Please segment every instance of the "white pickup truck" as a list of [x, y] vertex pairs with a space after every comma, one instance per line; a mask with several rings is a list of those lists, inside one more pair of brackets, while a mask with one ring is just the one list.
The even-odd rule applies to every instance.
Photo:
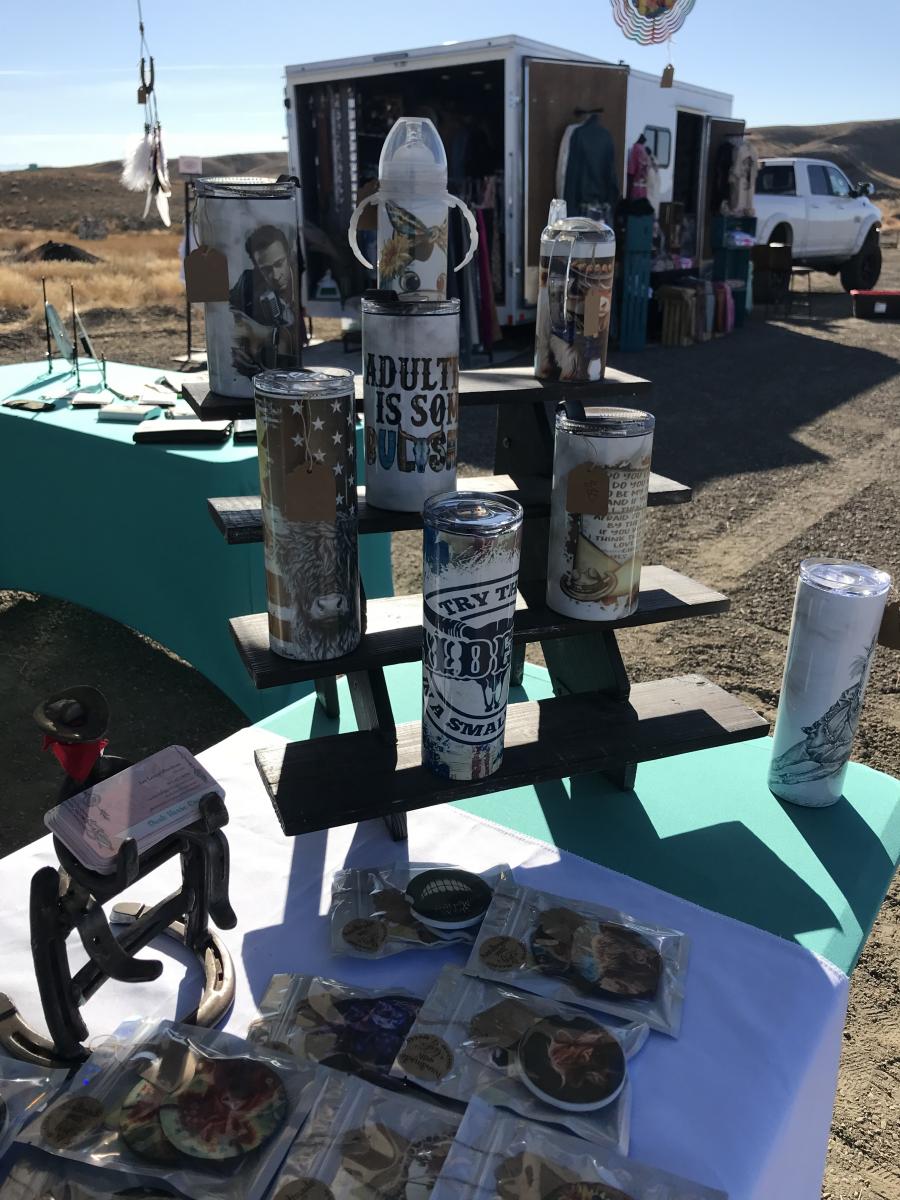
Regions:
[[844, 290], [875, 288], [880, 274], [882, 262], [879, 238], [881, 212], [868, 200], [873, 191], [872, 184], [851, 185], [845, 174], [834, 164], [823, 160], [799, 158], [767, 158], [760, 161], [756, 185], [755, 205], [758, 244], [790, 244], [794, 263], [840, 275]]

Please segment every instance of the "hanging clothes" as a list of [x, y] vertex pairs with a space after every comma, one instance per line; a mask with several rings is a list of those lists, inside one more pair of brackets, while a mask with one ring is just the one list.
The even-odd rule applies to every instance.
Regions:
[[569, 154], [572, 135], [581, 123], [573, 123], [566, 127], [561, 140], [557, 156], [557, 160], [554, 197], [561, 198], [564, 193]]
[[591, 114], [572, 134], [570, 141], [564, 195], [570, 216], [581, 215], [587, 206], [607, 205], [614, 208], [620, 194], [615, 165], [615, 149], [611, 133], [602, 123], [597, 114]]
[[745, 137], [730, 139], [733, 143], [733, 153], [729, 176], [729, 204], [732, 214], [739, 216], [754, 216], [754, 200], [756, 179], [758, 171], [758, 158], [757, 153], [751, 142]]
[[648, 154], [649, 160], [646, 189], [646, 198], [653, 208], [655, 213], [659, 214], [661, 199], [661, 181], [659, 169], [652, 154]]
[[647, 198], [648, 188], [648, 178], [652, 159], [644, 141], [640, 139], [631, 148], [628, 158], [627, 167], [627, 196], [631, 199], [640, 199]]

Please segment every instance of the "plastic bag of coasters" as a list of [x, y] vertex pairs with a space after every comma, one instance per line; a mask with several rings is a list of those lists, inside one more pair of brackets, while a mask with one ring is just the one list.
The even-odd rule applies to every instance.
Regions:
[[608, 1148], [501, 1112], [476, 1099], [469, 1105], [430, 1200], [728, 1200], [727, 1194], [622, 1156]]
[[223, 1200], [259, 1200], [305, 1116], [310, 1105], [314, 1072], [292, 1058], [252, 1045], [230, 1034], [171, 1022], [150, 1020], [130, 1023], [99, 1045], [42, 1117], [27, 1126], [18, 1139], [39, 1149], [94, 1166], [143, 1176], [189, 1196], [215, 1195]]
[[271, 1192], [271, 1200], [427, 1200], [448, 1153], [460, 1121], [460, 1115], [411, 1094], [396, 1094], [355, 1078], [321, 1069], [321, 1084], [308, 1119], [289, 1152]]
[[541, 995], [645, 1023], [664, 1033], [677, 1037], [680, 1028], [690, 941], [687, 935], [590, 902], [570, 899], [513, 884], [505, 884], [496, 890], [465, 969], [468, 974], [514, 985]]
[[57, 1091], [65, 1082], [68, 1072], [63, 1069], [52, 1069], [0, 1055], [0, 1160], [26, 1123], [42, 1110]]
[[498, 884], [511, 879], [510, 868], [504, 864], [479, 874], [463, 871], [450, 865], [427, 863], [404, 863], [386, 867], [340, 870], [333, 877], [330, 916], [332, 954], [379, 958], [416, 948], [439, 948], [452, 943], [472, 944]]
[[464, 975], [457, 967], [443, 968], [398, 1056], [392, 1073], [447, 1098], [465, 1103], [474, 1096], [537, 1121], [564, 1126], [580, 1137], [605, 1142], [625, 1154], [629, 1144], [631, 1092], [626, 1063], [645, 1043], [649, 1030], [646, 1024], [607, 1026], [574, 1007]]
[[30, 1150], [22, 1150], [0, 1187], [0, 1200], [120, 1200], [178, 1200], [178, 1193], [152, 1181], [138, 1176], [129, 1176], [50, 1157]]
[[276, 974], [272, 978], [259, 1006], [260, 1016], [248, 1027], [247, 1040], [334, 1069], [377, 1079], [388, 1075], [395, 1058], [419, 1011], [422, 1000], [400, 989], [372, 990], [308, 975]]

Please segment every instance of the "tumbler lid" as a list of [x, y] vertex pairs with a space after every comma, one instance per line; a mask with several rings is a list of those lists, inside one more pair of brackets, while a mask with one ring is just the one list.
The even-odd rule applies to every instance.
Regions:
[[256, 395], [291, 398], [303, 397], [308, 399], [336, 397], [354, 393], [354, 375], [352, 371], [341, 368], [323, 367], [316, 369], [275, 369], [258, 373], [253, 380]]
[[436, 494], [426, 501], [423, 510], [423, 523], [447, 533], [479, 537], [491, 537], [514, 530], [523, 522], [523, 507], [516, 501], [500, 494], [471, 491], [458, 491]]
[[891, 577], [889, 573], [858, 562], [816, 557], [802, 560], [800, 566], [801, 579], [806, 583], [825, 591], [851, 596], [869, 597], [882, 595], [887, 592], [891, 584]]
[[458, 315], [460, 311], [460, 300], [456, 298], [445, 300], [419, 300], [405, 299], [398, 293], [380, 289], [364, 293], [361, 300], [361, 310], [363, 314], [391, 315], [404, 317]]
[[194, 179], [194, 185], [197, 195], [204, 198], [216, 198], [220, 199], [239, 198], [276, 199], [291, 198], [295, 195], [297, 184], [291, 179], [260, 177], [222, 177], [205, 176]]
[[615, 406], [592, 406], [584, 408], [584, 417], [570, 417], [562, 408], [558, 411], [556, 419], [557, 428], [566, 432], [586, 436], [609, 437], [625, 437], [640, 436], [653, 432], [655, 425], [655, 417], [647, 411]]

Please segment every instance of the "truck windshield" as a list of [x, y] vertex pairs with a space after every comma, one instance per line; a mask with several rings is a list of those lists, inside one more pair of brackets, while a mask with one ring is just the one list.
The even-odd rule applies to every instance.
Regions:
[[788, 164], [770, 165], [763, 163], [758, 171], [755, 192], [759, 194], [782, 195], [796, 195], [795, 175], [793, 166]]

